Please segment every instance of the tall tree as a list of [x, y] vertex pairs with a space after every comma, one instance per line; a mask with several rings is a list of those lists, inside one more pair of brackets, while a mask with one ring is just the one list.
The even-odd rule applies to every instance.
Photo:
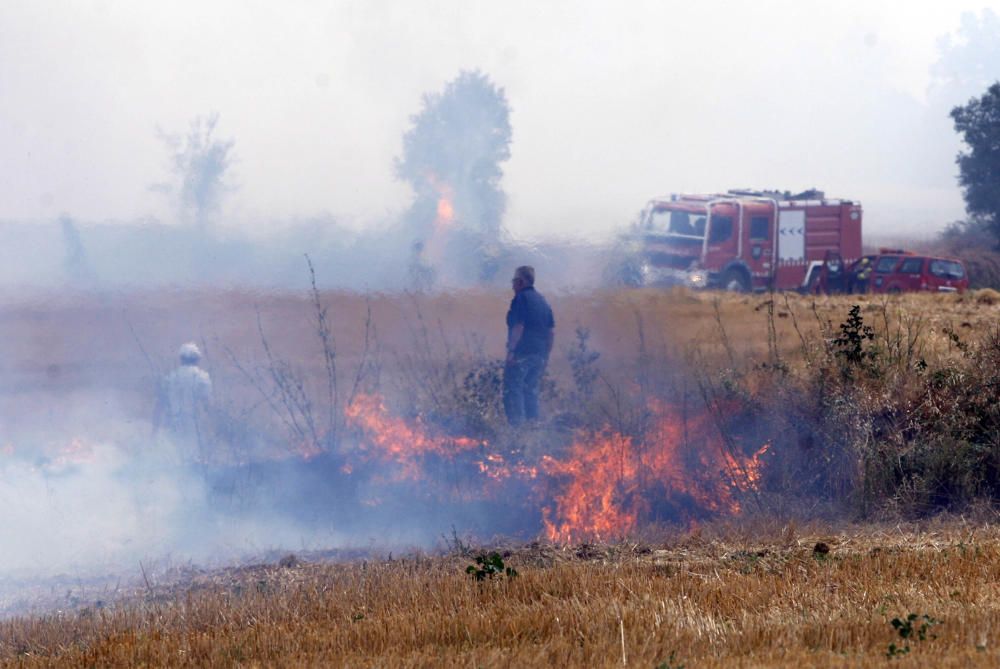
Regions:
[[959, 182], [962, 188], [967, 210], [970, 215], [982, 217], [995, 236], [1000, 240], [1000, 81], [990, 86], [980, 98], [972, 98], [966, 105], [955, 107], [951, 112], [956, 132], [960, 134], [969, 150], [960, 152], [956, 159], [959, 169]]
[[234, 140], [221, 140], [214, 136], [219, 117], [216, 112], [205, 118], [198, 116], [192, 120], [187, 133], [183, 136], [159, 131], [159, 136], [170, 152], [171, 169], [177, 180], [177, 184], [154, 184], [154, 189], [174, 196], [182, 219], [192, 222], [200, 228], [205, 228], [221, 207], [224, 195], [234, 188], [225, 180], [234, 160], [233, 152]]
[[506, 199], [500, 184], [503, 174], [502, 163], [510, 158], [511, 127], [509, 106], [503, 88], [496, 86], [487, 75], [477, 71], [462, 71], [442, 92], [424, 94], [421, 110], [410, 118], [411, 125], [403, 136], [403, 153], [395, 162], [396, 176], [414, 188], [415, 199], [408, 215], [408, 222], [415, 233], [417, 242], [434, 249], [439, 241], [431, 238], [444, 233], [434, 227], [447, 218], [451, 228], [445, 232], [449, 238], [449, 247], [462, 238], [463, 252], [449, 252], [449, 259], [475, 263], [479, 266], [471, 270], [483, 277], [489, 273], [489, 248], [499, 245]]

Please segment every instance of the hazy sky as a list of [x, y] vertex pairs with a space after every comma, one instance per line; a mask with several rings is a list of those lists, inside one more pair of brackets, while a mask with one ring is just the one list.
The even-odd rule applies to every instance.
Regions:
[[803, 189], [814, 186], [865, 203], [868, 232], [932, 231], [963, 213], [952, 160], [958, 147], [949, 121], [927, 93], [940, 38], [959, 29], [962, 12], [1000, 7], [1000, 2], [775, 1], [735, 2], [476, 2], [465, 0], [430, 2], [254, 2], [242, 0], [183, 2], [2, 0], [0, 15], [0, 219], [50, 219], [62, 212], [90, 221], [169, 215], [162, 196], [147, 187], [167, 177], [167, 154], [155, 128], [181, 133], [194, 116], [218, 111], [220, 136], [236, 139], [235, 191], [228, 202], [228, 220], [265, 227], [290, 217], [330, 213], [363, 226], [404, 209], [411, 194], [392, 176], [392, 160], [423, 93], [438, 90], [461, 70], [479, 68], [505, 89], [512, 108], [513, 145], [503, 184], [510, 198], [506, 226], [518, 235], [593, 235], [628, 222], [651, 196], [677, 191], [714, 191], [734, 187]]

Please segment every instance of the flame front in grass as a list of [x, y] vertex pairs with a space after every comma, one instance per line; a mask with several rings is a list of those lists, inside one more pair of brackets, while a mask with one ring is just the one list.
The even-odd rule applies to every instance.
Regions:
[[707, 417], [692, 419], [662, 403], [652, 403], [652, 424], [640, 441], [607, 428], [589, 436], [579, 436], [563, 458], [545, 457], [543, 469], [558, 482], [551, 506], [543, 510], [543, 520], [548, 539], [564, 542], [586, 539], [610, 539], [623, 536], [634, 530], [640, 520], [695, 520], [700, 517], [741, 512], [740, 494], [758, 490], [763, 456], [768, 444], [749, 457], [731, 451], [716, 428]]
[[418, 417], [410, 423], [391, 414], [380, 396], [372, 394], [359, 394], [345, 410], [348, 426], [358, 430], [361, 437], [360, 448], [368, 457], [396, 465], [395, 479], [424, 479], [423, 459], [430, 455], [452, 458], [458, 453], [480, 449], [484, 443], [470, 438], [433, 435]]
[[545, 534], [553, 541], [605, 540], [623, 537], [645, 522], [695, 522], [715, 516], [741, 513], [741, 499], [759, 489], [766, 445], [748, 457], [725, 439], [708, 414], [692, 417], [667, 404], [651, 402], [648, 420], [639, 437], [623, 434], [609, 427], [593, 432], [579, 433], [565, 451], [524, 460], [520, 450], [497, 452], [486, 441], [443, 434], [417, 417], [409, 420], [393, 415], [380, 395], [360, 394], [346, 408], [347, 426], [356, 432], [357, 444], [342, 469], [345, 474], [363, 476], [376, 483], [421, 481], [420, 492], [455, 500], [515, 499], [540, 501]]
[[521, 462], [510, 464], [501, 453], [485, 453], [483, 457], [476, 463], [481, 474], [498, 483], [502, 483], [513, 478], [528, 480], [536, 479], [539, 473], [537, 467]]
[[740, 460], [727, 453], [725, 455], [732, 474], [732, 483], [740, 492], [758, 491], [761, 478], [763, 462], [761, 457], [769, 451], [771, 444], [767, 442], [749, 458]]
[[631, 501], [638, 488], [637, 461], [631, 439], [606, 428], [588, 440], [579, 440], [573, 443], [565, 460], [558, 460], [546, 455], [542, 462], [543, 470], [549, 475], [566, 479], [565, 487], [555, 496], [555, 521], [551, 509], [543, 509], [543, 522], [549, 539], [556, 541], [569, 541], [579, 536], [600, 539], [622, 534], [636, 527], [637, 511]]

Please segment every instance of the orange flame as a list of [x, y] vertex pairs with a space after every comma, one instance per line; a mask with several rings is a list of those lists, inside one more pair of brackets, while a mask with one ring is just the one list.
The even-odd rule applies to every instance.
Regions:
[[637, 491], [638, 465], [631, 439], [606, 428], [589, 440], [576, 441], [570, 448], [569, 457], [561, 462], [549, 456], [543, 456], [542, 464], [546, 474], [568, 478], [565, 488], [555, 498], [557, 520], [550, 519], [553, 514], [550, 508], [543, 509], [543, 522], [549, 539], [556, 541], [570, 541], [574, 536], [609, 537], [635, 527], [638, 512], [627, 501]]
[[453, 223], [455, 218], [454, 195], [454, 189], [450, 184], [444, 181], [433, 172], [428, 172], [426, 176], [427, 181], [438, 194], [438, 199], [434, 224], [434, 228], [435, 234], [443, 232], [447, 228]]
[[[356, 449], [341, 468], [345, 474], [360, 474], [367, 463], [376, 462], [390, 467], [379, 467], [378, 482], [421, 481], [441, 485], [441, 462], [457, 463], [459, 468], [446, 468], [446, 478], [454, 478], [450, 472], [464, 471], [468, 490], [448, 489], [447, 495], [483, 499], [499, 492], [517, 490], [520, 496], [526, 491], [508, 486], [526, 483], [531, 486], [527, 494], [541, 501], [544, 532], [550, 540], [560, 542], [621, 537], [635, 530], [640, 522], [662, 518], [694, 521], [709, 515], [741, 513], [741, 499], [759, 489], [768, 443], [748, 457], [723, 437], [709, 416], [687, 417], [672, 406], [653, 401], [650, 405], [651, 422], [641, 438], [622, 434], [608, 427], [592, 433], [580, 433], [565, 451], [526, 461], [521, 456], [496, 452], [487, 441], [441, 434], [418, 417], [408, 421], [392, 414], [379, 394], [359, 394], [344, 411], [348, 426], [360, 437]], [[365, 503], [378, 504], [377, 497]]]
[[476, 463], [481, 473], [493, 481], [498, 482], [503, 482], [512, 478], [529, 479], [536, 479], [538, 475], [538, 468], [519, 461], [510, 466], [501, 453], [486, 453], [484, 457]]
[[737, 494], [758, 490], [761, 473], [761, 457], [769, 447], [768, 443], [750, 457], [730, 452], [706, 418], [685, 421], [665, 404], [653, 403], [654, 424], [641, 444], [608, 428], [588, 438], [580, 438], [571, 446], [566, 459], [544, 458], [543, 467], [547, 473], [565, 482], [563, 489], [553, 496], [554, 506], [543, 509], [543, 522], [549, 540], [565, 542], [587, 538], [606, 539], [622, 536], [635, 529], [640, 518], [649, 516], [654, 504], [666, 498], [681, 506], [686, 503], [703, 512], [737, 514], [742, 510]]
[[345, 410], [348, 426], [359, 430], [362, 436], [362, 447], [368, 456], [398, 465], [397, 480], [408, 479], [415, 480], [425, 477], [421, 466], [423, 457], [433, 454], [452, 458], [457, 453], [478, 449], [484, 446], [483, 442], [463, 437], [432, 436], [418, 417], [412, 425], [401, 419], [391, 415], [382, 398], [375, 395], [359, 394]]
[[450, 192], [447, 196], [443, 193], [437, 204], [437, 217], [435, 221], [435, 228], [439, 230], [449, 225], [453, 222], [455, 213], [453, 205], [450, 198]]
[[436, 209], [436, 215], [430, 237], [425, 243], [426, 256], [432, 265], [437, 266], [442, 264], [445, 257], [448, 234], [455, 221], [454, 189], [451, 185], [444, 181], [431, 171], [426, 174], [427, 183], [439, 194]]

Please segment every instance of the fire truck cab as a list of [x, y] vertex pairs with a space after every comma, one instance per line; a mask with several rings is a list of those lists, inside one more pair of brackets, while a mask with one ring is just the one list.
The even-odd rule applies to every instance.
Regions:
[[674, 195], [649, 201], [640, 220], [642, 281], [645, 285], [680, 284], [700, 288], [721, 288], [734, 291], [803, 289], [813, 268], [834, 262], [843, 267], [849, 265], [861, 256], [862, 205], [854, 201], [826, 198], [822, 192], [813, 190], [795, 195], [770, 191], [731, 190], [723, 194], [697, 195]]

